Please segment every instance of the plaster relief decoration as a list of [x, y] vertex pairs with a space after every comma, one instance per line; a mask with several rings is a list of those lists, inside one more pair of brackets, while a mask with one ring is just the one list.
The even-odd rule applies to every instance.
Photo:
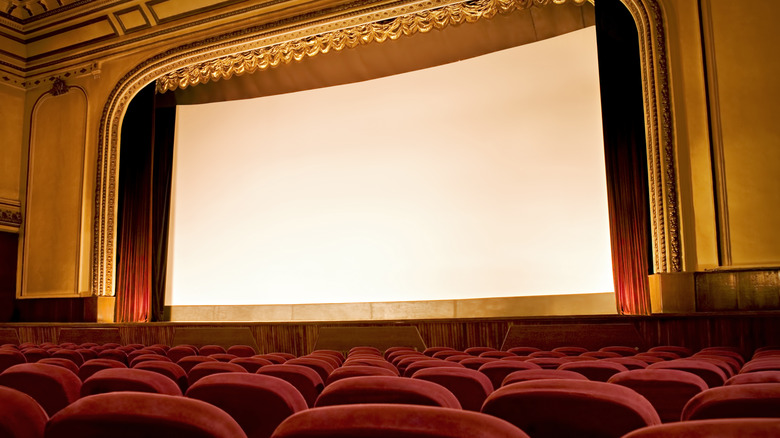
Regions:
[[13, 201], [0, 199], [0, 229], [4, 227], [8, 227], [14, 230], [18, 230], [22, 223], [22, 215], [19, 202], [17, 201]]
[[[261, 26], [179, 47], [147, 60], [125, 76], [114, 89], [104, 109], [99, 138], [93, 245], [93, 293], [100, 296], [114, 296], [114, 280], [119, 142], [120, 123], [130, 100], [142, 87], [155, 80], [158, 92], [165, 92], [288, 64], [306, 58], [367, 44], [388, 42], [401, 37], [457, 25], [464, 25], [503, 14], [534, 8], [551, 7], [568, 3], [593, 4], [595, 0], [475, 0], [463, 2], [448, 0], [430, 0], [422, 2], [408, 1], [395, 2], [389, 7], [353, 3], [324, 18], [309, 13], [275, 26]], [[622, 0], [634, 16], [639, 34], [645, 107], [652, 204], [653, 244], [655, 272], [674, 272], [680, 270], [680, 259], [675, 172], [663, 17], [656, 0]]]

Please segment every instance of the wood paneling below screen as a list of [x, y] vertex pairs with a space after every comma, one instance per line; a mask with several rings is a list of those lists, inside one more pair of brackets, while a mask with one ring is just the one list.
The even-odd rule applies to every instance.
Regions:
[[[566, 326], [576, 325], [580, 327], [582, 343], [595, 337], [601, 328], [621, 324], [633, 327], [639, 334], [647, 347], [658, 345], [682, 345], [696, 350], [709, 346], [736, 346], [748, 353], [761, 346], [780, 344], [780, 312], [728, 313], [724, 314], [669, 315], [641, 317], [618, 316], [493, 319], [445, 320], [416, 320], [377, 322], [279, 323], [201, 323], [95, 324], [0, 324], [0, 329], [15, 329], [20, 342], [61, 342], [58, 338], [63, 328], [118, 328], [122, 343], [140, 343], [148, 345], [156, 343], [173, 344], [177, 328], [207, 328], [211, 330], [223, 327], [227, 329], [249, 328], [261, 352], [281, 351], [299, 355], [307, 354], [315, 348], [320, 328], [325, 327], [351, 328], [357, 330], [363, 327], [385, 327], [403, 325], [416, 327], [426, 346], [449, 346], [460, 350], [473, 345], [500, 348], [510, 327], [524, 326], [533, 327], [534, 331], [548, 330], [546, 339], [562, 338], [564, 334], [571, 335]], [[612, 343], [602, 336], [601, 343]], [[567, 338], [572, 343], [576, 344], [579, 340]]]

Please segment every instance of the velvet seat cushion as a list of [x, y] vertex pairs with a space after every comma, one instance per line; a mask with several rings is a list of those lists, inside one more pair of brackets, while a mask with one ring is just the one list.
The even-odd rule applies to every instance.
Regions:
[[535, 438], [580, 437], [590, 437], [617, 438], [631, 431], [647, 426], [661, 423], [660, 418], [651, 404], [643, 397], [631, 389], [609, 383], [579, 380], [534, 380], [510, 384], [494, 391], [483, 404], [482, 412], [507, 420]]
[[469, 438], [480, 437], [503, 438], [525, 438], [529, 436], [516, 427], [503, 420], [476, 412], [435, 407], [398, 404], [366, 404], [364, 405], [346, 405], [323, 407], [306, 410], [293, 415], [280, 424], [272, 436], [274, 438], [360, 438], [368, 437], [379, 438]]
[[45, 438], [108, 438], [168, 438], [177, 437], [200, 438], [242, 438], [247, 437], [238, 423], [224, 411], [206, 402], [185, 397], [151, 393], [129, 392], [113, 392], [84, 397], [73, 403], [50, 419], [45, 430]]

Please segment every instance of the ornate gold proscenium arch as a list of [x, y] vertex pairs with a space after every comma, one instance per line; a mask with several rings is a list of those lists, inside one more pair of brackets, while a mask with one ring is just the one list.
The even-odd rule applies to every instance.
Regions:
[[[359, 45], [395, 39], [402, 36], [491, 17], [498, 13], [509, 13], [516, 10], [568, 3], [583, 4], [594, 0], [481, 0], [461, 2], [450, 0], [428, 0], [423, 2], [407, 2], [384, 9], [345, 10], [341, 15], [280, 28], [252, 28], [240, 33], [176, 48], [148, 60], [122, 78], [111, 94], [104, 109], [100, 126], [93, 245], [93, 294], [101, 296], [114, 296], [114, 285], [119, 143], [121, 122], [130, 101], [141, 88], [157, 79], [159, 91], [174, 89], [279, 65], [322, 53]], [[664, 24], [657, 0], [620, 0], [628, 7], [636, 22], [639, 33], [645, 110], [653, 235], [654, 265], [656, 272], [675, 272], [681, 270], [676, 185]]]

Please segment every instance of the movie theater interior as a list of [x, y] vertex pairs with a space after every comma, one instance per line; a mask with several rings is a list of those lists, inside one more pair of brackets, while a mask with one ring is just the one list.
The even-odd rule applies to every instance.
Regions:
[[217, 438], [780, 437], [780, 65], [779, 0], [718, 0], [0, 0], [0, 438], [212, 437]]

